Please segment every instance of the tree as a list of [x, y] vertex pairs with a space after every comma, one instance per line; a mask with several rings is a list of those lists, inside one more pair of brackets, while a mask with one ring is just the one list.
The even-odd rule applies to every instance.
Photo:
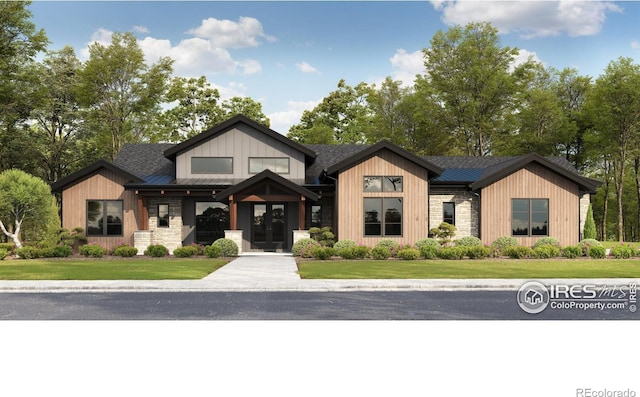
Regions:
[[268, 127], [270, 126], [270, 121], [263, 112], [261, 104], [248, 97], [233, 97], [224, 101], [221, 106], [224, 113], [223, 119], [227, 119], [237, 115], [241, 114], [259, 123]]
[[494, 141], [507, 130], [508, 118], [517, 108], [516, 97], [526, 86], [530, 73], [526, 72], [534, 65], [531, 60], [513, 68], [513, 63], [519, 52], [517, 48], [501, 47], [497, 30], [488, 23], [470, 23], [463, 28], [457, 25], [446, 32], [438, 31], [432, 38], [430, 48], [424, 50], [425, 66], [429, 83], [435, 95], [436, 103], [441, 103], [446, 130], [451, 132], [465, 149], [467, 155], [483, 156], [491, 154]]
[[592, 207], [593, 206], [589, 205], [585, 221], [583, 232], [583, 238], [588, 239], [596, 239], [596, 227], [593, 215]]
[[46, 182], [21, 170], [12, 169], [0, 172], [0, 228], [6, 236], [12, 239], [17, 248], [22, 248], [21, 233], [22, 229], [29, 229], [30, 235], [41, 239], [53, 232], [52, 228], [60, 226], [56, 203], [49, 186]]
[[89, 59], [85, 64], [80, 78], [79, 99], [81, 104], [89, 108], [89, 119], [92, 128], [96, 133], [96, 143], [104, 151], [104, 156], [113, 160], [119, 150], [125, 143], [149, 140], [150, 133], [149, 126], [155, 126], [154, 120], [159, 112], [159, 106], [164, 96], [172, 69], [172, 60], [165, 57], [150, 67], [145, 64], [144, 55], [132, 33], [114, 33], [109, 47], [96, 42], [89, 46]]

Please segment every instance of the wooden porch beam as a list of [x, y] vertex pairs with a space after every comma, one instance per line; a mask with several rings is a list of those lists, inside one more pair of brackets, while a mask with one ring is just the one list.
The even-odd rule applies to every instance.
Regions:
[[231, 230], [237, 230], [237, 203], [233, 195], [230, 195], [228, 199], [229, 199], [230, 215], [230, 226]]
[[147, 201], [145, 197], [138, 195], [138, 226], [140, 230], [148, 230], [148, 214]]
[[299, 206], [299, 230], [304, 230], [305, 228], [306, 207], [306, 200], [305, 196], [300, 195]]

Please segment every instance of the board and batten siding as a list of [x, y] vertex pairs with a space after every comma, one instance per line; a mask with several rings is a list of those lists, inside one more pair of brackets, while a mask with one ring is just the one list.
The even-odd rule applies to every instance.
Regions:
[[[370, 158], [338, 174], [337, 205], [337, 229], [338, 239], [352, 239], [358, 244], [374, 247], [380, 239], [392, 239], [401, 244], [413, 244], [420, 239], [428, 237], [428, 171], [422, 167], [391, 152], [385, 150]], [[401, 197], [403, 201], [403, 213], [402, 236], [380, 237], [364, 236], [364, 197]], [[364, 192], [362, 179], [366, 176], [403, 176], [403, 192]]]
[[[580, 197], [578, 185], [573, 182], [541, 165], [533, 163], [494, 183], [482, 189], [481, 194], [481, 238], [484, 244], [490, 244], [500, 236], [512, 236], [511, 207], [511, 199], [521, 198], [526, 199], [549, 199], [549, 236], [557, 239], [561, 246], [576, 245], [580, 239], [579, 220]], [[532, 237], [514, 236], [521, 246], [533, 246], [541, 236]]]
[[[214, 138], [176, 156], [176, 179], [203, 178], [218, 178], [222, 180], [242, 180], [250, 178], [254, 175], [249, 173], [249, 157], [290, 158], [290, 174], [279, 174], [284, 178], [303, 185], [305, 178], [305, 155], [291, 147], [245, 125], [240, 125]], [[233, 174], [191, 174], [191, 161], [191, 157], [233, 157]]]
[[103, 169], [95, 174], [65, 189], [62, 193], [63, 228], [70, 230], [77, 227], [81, 227], [86, 231], [87, 200], [123, 200], [123, 236], [103, 237], [88, 237], [88, 243], [96, 243], [108, 250], [113, 249], [119, 242], [134, 246], [133, 235], [138, 228], [137, 217], [137, 200], [134, 191], [125, 191], [123, 185], [129, 181], [108, 170]]

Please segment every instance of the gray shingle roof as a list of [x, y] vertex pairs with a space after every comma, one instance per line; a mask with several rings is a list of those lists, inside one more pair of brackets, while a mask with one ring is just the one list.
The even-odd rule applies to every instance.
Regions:
[[175, 179], [175, 164], [164, 156], [164, 151], [174, 146], [173, 144], [142, 144], [127, 144], [122, 147], [114, 161], [114, 164], [142, 178], [149, 184], [165, 184], [169, 183]]

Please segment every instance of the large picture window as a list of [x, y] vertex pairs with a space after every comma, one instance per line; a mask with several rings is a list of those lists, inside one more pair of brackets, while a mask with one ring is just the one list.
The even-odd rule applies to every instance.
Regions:
[[285, 157], [286, 158], [249, 158], [249, 173], [256, 174], [268, 169], [273, 172], [280, 174], [289, 174], [290, 170], [290, 159]]
[[363, 182], [363, 192], [403, 192], [403, 176], [365, 176]]
[[403, 207], [401, 198], [390, 198], [364, 198], [364, 236], [402, 236], [402, 215]]
[[229, 174], [233, 173], [233, 157], [191, 157], [191, 170], [192, 174]]
[[549, 212], [549, 199], [512, 199], [512, 236], [549, 236], [548, 226]]
[[87, 225], [86, 232], [87, 236], [123, 236], [123, 202], [120, 200], [87, 200]]

